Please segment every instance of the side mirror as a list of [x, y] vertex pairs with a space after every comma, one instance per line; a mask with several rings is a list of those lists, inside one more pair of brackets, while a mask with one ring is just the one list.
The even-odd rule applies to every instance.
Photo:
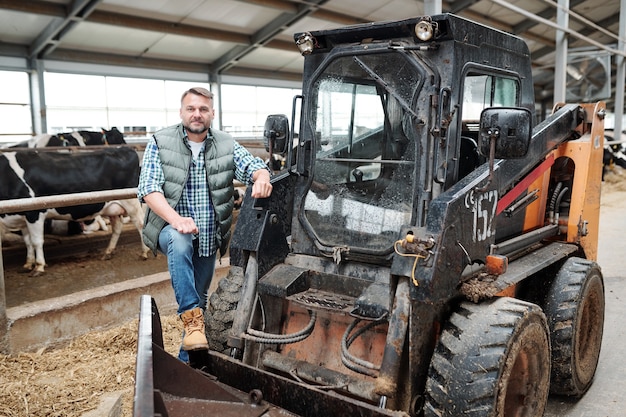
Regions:
[[491, 147], [495, 147], [493, 157], [497, 159], [511, 159], [524, 157], [527, 153], [530, 143], [532, 127], [532, 116], [530, 111], [525, 108], [517, 108], [493, 107], [484, 109], [481, 113], [480, 119], [479, 150], [483, 156], [490, 157]]
[[286, 153], [290, 135], [290, 131], [288, 119], [285, 115], [278, 114], [276, 115], [269, 115], [266, 120], [264, 127], [264, 142], [266, 151], [272, 153], [283, 155]]

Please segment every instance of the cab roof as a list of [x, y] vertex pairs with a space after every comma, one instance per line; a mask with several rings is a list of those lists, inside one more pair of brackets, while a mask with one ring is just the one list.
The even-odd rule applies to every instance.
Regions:
[[[497, 45], [517, 54], [530, 56], [529, 50], [524, 40], [519, 37], [472, 21], [453, 14], [446, 13], [437, 15], [418, 17], [403, 20], [362, 24], [327, 30], [309, 32], [316, 40], [316, 49], [312, 52], [323, 52], [342, 44], [355, 44], [410, 39], [417, 44], [430, 44], [435, 42], [455, 41], [479, 47], [484, 44]], [[433, 39], [426, 41], [419, 40], [415, 33], [415, 26], [424, 19], [431, 21], [437, 27], [437, 31]], [[293, 35], [297, 41], [304, 33], [300, 32]]]

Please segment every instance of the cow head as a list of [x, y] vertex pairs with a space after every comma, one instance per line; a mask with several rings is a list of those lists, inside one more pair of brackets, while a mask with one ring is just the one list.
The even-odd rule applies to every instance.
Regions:
[[126, 144], [123, 134], [115, 127], [112, 127], [110, 131], [103, 128], [102, 127], [103, 143], [111, 145]]

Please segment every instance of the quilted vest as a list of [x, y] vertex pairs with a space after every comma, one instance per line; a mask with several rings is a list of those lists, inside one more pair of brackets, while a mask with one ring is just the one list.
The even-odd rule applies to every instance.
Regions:
[[[205, 146], [205, 168], [216, 221], [216, 246], [219, 250], [221, 257], [225, 253], [230, 239], [234, 201], [234, 140], [229, 134], [215, 129], [211, 129], [212, 138], [208, 137]], [[170, 206], [175, 208], [181, 197], [188, 177], [192, 155], [191, 151], [184, 143], [183, 126], [179, 124], [165, 128], [155, 133], [155, 137], [157, 144], [165, 178], [165, 183], [163, 187], [164, 195]], [[159, 233], [167, 222], [148, 208], [146, 212], [143, 233], [144, 242], [156, 256], [157, 250]]]

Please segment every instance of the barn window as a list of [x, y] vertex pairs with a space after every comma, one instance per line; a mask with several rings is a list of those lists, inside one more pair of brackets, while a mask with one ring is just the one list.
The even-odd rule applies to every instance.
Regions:
[[12, 143], [21, 141], [30, 137], [32, 133], [31, 108], [30, 104], [28, 76], [26, 72], [6, 71], [0, 71], [0, 77], [3, 86], [0, 90], [0, 121], [0, 143]]

